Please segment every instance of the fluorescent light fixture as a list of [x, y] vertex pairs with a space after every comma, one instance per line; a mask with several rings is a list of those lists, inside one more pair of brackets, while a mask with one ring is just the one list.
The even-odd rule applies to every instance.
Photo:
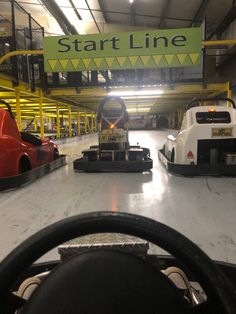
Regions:
[[135, 98], [134, 100], [134, 96], [122, 96], [123, 99], [131, 99], [136, 101], [138, 99], [148, 99], [159, 98], [162, 96], [160, 95], [146, 95], [142, 96], [138, 95], [140, 96], [135, 96]]
[[[93, 17], [92, 16], [85, 0], [73, 0], [74, 5], [77, 9], [78, 7], [78, 11], [83, 21], [93, 21]], [[96, 7], [97, 9], [96, 5], [97, 4], [92, 4]], [[80, 29], [81, 28], [78, 28], [78, 32]]]
[[59, 7], [71, 7], [71, 5], [69, 1], [70, 0], [56, 0], [56, 4], [57, 3]]
[[162, 90], [133, 90], [129, 90], [127, 91], [113, 91], [108, 94], [111, 96], [121, 96], [119, 97], [126, 96], [137, 96], [154, 95], [161, 95], [165, 92]]
[[146, 112], [150, 111], [150, 108], [141, 107], [139, 108], [127, 108], [128, 113], [129, 112], [133, 112], [137, 113], [142, 112]]

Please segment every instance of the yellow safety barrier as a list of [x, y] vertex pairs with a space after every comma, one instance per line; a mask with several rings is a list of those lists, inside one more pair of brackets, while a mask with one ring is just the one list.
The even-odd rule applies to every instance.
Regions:
[[4, 63], [3, 62], [11, 57], [18, 55], [31, 55], [42, 54], [45, 52], [42, 50], [18, 50], [16, 51], [12, 51], [6, 54], [0, 58], [0, 64]]
[[222, 45], [224, 46], [235, 45], [236, 43], [236, 39], [232, 39], [230, 40], [216, 40], [206, 41], [202, 41], [203, 46], [218, 46]]

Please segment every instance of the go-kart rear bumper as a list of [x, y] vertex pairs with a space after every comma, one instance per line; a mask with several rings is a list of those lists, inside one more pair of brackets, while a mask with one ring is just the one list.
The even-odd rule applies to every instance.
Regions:
[[59, 155], [61, 156], [57, 159], [46, 164], [23, 173], [16, 176], [4, 177], [0, 178], [0, 191], [9, 189], [17, 187], [32, 182], [38, 178], [39, 178], [53, 171], [54, 170], [59, 168], [66, 164], [66, 156], [64, 155]]
[[83, 158], [76, 159], [73, 163], [74, 170], [92, 172], [141, 172], [150, 170], [153, 166], [153, 162], [151, 158], [147, 157], [145, 160], [141, 161], [103, 161], [101, 160], [89, 161]]
[[203, 176], [207, 175], [212, 176], [235, 176], [236, 174], [236, 165], [220, 164], [204, 164], [194, 165], [176, 164], [172, 162], [169, 161], [165, 155], [164, 155], [162, 150], [159, 150], [158, 153], [159, 160], [162, 162], [169, 172], [179, 175], [186, 176]]

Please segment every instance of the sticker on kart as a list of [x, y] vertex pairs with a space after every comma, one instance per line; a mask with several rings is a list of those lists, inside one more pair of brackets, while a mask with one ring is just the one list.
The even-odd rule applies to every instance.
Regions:
[[232, 137], [233, 135], [233, 128], [212, 128], [212, 137]]
[[116, 142], [121, 141], [122, 137], [122, 135], [118, 134], [111, 134], [113, 135], [109, 134], [105, 134], [107, 135], [102, 135], [101, 138], [102, 141], [109, 142], [114, 142], [112, 141]]

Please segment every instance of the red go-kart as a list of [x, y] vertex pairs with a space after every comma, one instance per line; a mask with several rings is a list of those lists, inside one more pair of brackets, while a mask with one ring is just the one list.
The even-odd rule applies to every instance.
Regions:
[[[57, 145], [47, 138], [43, 140], [38, 137], [26, 132], [19, 132], [13, 113], [9, 104], [1, 100], [0, 102], [6, 104], [7, 110], [0, 108], [0, 189], [3, 189], [17, 186], [32, 180], [33, 178], [38, 177], [54, 169], [58, 167], [61, 162], [57, 162], [48, 167], [43, 167], [60, 158]], [[32, 172], [31, 170], [36, 168], [41, 170]], [[26, 176], [21, 175], [27, 172], [31, 174]], [[15, 183], [9, 186], [10, 181]]]

